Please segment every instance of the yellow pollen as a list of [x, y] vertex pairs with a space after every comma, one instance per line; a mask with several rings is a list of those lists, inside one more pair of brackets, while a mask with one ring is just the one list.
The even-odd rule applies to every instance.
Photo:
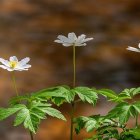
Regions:
[[16, 61], [10, 61], [9, 63], [11, 68], [13, 68], [13, 69], [17, 66], [18, 62]]

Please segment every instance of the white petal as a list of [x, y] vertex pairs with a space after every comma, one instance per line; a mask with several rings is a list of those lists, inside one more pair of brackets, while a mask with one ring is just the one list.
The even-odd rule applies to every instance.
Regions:
[[18, 65], [23, 66], [26, 64], [31, 60], [29, 59], [31, 58], [27, 57], [25, 58], [20, 61], [19, 61]]
[[87, 38], [83, 40], [83, 43], [94, 39], [92, 38]]
[[53, 42], [60, 43], [64, 43], [60, 40], [56, 40]]
[[88, 44], [84, 43], [80, 43], [78, 44], [78, 43], [74, 45], [76, 46], [86, 46]]
[[28, 64], [21, 66], [19, 65], [15, 68], [20, 69], [30, 68], [32, 66]]
[[9, 71], [14, 71], [14, 69], [8, 68], [6, 69]]
[[140, 47], [140, 42], [138, 45], [139, 49]]
[[66, 43], [69, 42], [69, 39], [66, 37], [62, 35], [60, 35], [56, 38], [61, 39], [59, 40]]
[[25, 69], [26, 68], [30, 68], [32, 66], [28, 64], [23, 67]]
[[13, 71], [15, 69], [11, 69], [10, 67], [3, 66], [5, 65], [0, 65], [0, 67], [9, 71]]
[[77, 40], [77, 37], [74, 32], [68, 34], [68, 38], [72, 44], [73, 43]]
[[140, 50], [136, 48], [129, 46], [128, 46], [127, 50], [138, 52], [140, 52]]
[[72, 46], [74, 45], [70, 43], [63, 43], [63, 46], [67, 47]]
[[87, 36], [83, 34], [77, 37], [79, 38], [76, 40], [76, 43], [80, 43], [78, 44], [82, 43], [82, 42], [85, 38]]
[[5, 69], [9, 68], [8, 67], [4, 65], [0, 65], [1, 68]]
[[12, 61], [18, 61], [17, 57], [15, 56], [11, 56], [9, 60]]
[[13, 70], [18, 71], [22, 71], [27, 70], [29, 69], [19, 69], [17, 68]]
[[13, 71], [15, 70], [11, 68], [3, 65], [0, 65], [0, 67], [9, 71]]
[[6, 66], [9, 66], [9, 61], [2, 58], [0, 58], [0, 62]]

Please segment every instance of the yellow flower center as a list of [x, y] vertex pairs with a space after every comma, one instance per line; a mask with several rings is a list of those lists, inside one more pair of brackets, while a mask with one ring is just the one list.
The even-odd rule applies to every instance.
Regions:
[[14, 69], [17, 65], [19, 63], [16, 61], [10, 61], [9, 63], [10, 67]]

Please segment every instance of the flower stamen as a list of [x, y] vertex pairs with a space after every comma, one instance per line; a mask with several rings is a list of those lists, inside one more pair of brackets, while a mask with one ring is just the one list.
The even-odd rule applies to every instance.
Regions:
[[16, 68], [16, 67], [18, 63], [17, 61], [10, 61], [9, 64], [12, 69]]

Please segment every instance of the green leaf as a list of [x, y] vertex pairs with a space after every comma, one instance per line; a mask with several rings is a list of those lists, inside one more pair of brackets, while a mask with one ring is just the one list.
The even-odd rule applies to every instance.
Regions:
[[45, 98], [49, 98], [53, 97], [53, 100], [54, 102], [54, 98], [64, 98], [66, 101], [70, 103], [71, 102], [74, 100], [75, 95], [68, 86], [56, 86], [58, 87], [54, 87], [42, 90], [34, 93], [32, 96]]
[[41, 120], [46, 118], [46, 114], [47, 114], [54, 117], [64, 120], [66, 120], [64, 116], [61, 113], [61, 112], [51, 107], [50, 106], [52, 105], [45, 102], [42, 102], [33, 100], [33, 101], [29, 102], [31, 103], [26, 105], [26, 106], [22, 104], [18, 104], [10, 107], [11, 108], [4, 109], [6, 108], [1, 108], [0, 111], [0, 120], [2, 120], [6, 118], [15, 113], [17, 113], [14, 123], [14, 126], [17, 126], [23, 123], [23, 124], [25, 128], [30, 130], [31, 132], [36, 133], [36, 132], [41, 121]]
[[19, 104], [12, 106], [11, 107], [7, 109], [3, 108], [0, 108], [0, 120], [6, 119], [8, 117], [12, 115], [18, 111], [25, 107], [25, 105]]
[[127, 89], [123, 90], [120, 94], [117, 94], [113, 91], [109, 89], [104, 89], [98, 90], [98, 93], [108, 98], [109, 98], [110, 101], [119, 102], [120, 103], [121, 102], [125, 102], [125, 100], [130, 99], [132, 99], [132, 97], [140, 93], [140, 87], [136, 88]]
[[121, 139], [119, 140], [125, 140], [123, 139], [130, 140], [140, 140], [140, 128], [133, 128], [131, 129], [127, 129], [126, 131], [122, 131], [120, 135], [121, 137]]
[[132, 97], [140, 93], [140, 87], [137, 88], [125, 89], [119, 94], [122, 95], [126, 95], [130, 97]]
[[51, 100], [54, 104], [58, 106], [62, 105], [65, 101], [65, 98], [59, 97], [52, 97]]
[[110, 99], [114, 99], [118, 97], [118, 96], [113, 90], [107, 89], [100, 89], [102, 90], [98, 90], [98, 93]]
[[140, 101], [136, 101], [138, 102], [135, 102], [134, 101], [133, 106], [138, 113], [140, 113]]
[[[98, 115], [94, 115], [92, 116], [87, 117], [81, 116], [79, 117], [74, 119], [75, 126], [76, 124], [75, 130], [77, 134], [80, 133], [81, 129], [86, 128], [87, 133], [88, 132], [92, 131], [96, 129], [99, 129], [97, 128], [101, 126], [99, 125], [105, 121], [109, 121], [107, 120], [108, 119], [104, 120], [105, 117]], [[110, 120], [109, 123], [111, 122]]]
[[[37, 116], [33, 114], [38, 112], [35, 112], [29, 109], [25, 108], [21, 111], [25, 113], [23, 116], [23, 113], [18, 114], [18, 117], [16, 117], [15, 124], [14, 125], [16, 126], [22, 123], [23, 121], [24, 125], [25, 128], [30, 130], [31, 132], [36, 133], [36, 132], [38, 128], [38, 126], [40, 122], [40, 118]], [[23, 119], [20, 119], [21, 118]]]
[[65, 118], [61, 113], [61, 112], [56, 109], [55, 109], [49, 106], [52, 106], [50, 104], [46, 104], [45, 102], [45, 104], [40, 102], [36, 103], [36, 102], [32, 105], [32, 109], [37, 109], [35, 110], [40, 111], [53, 117], [60, 118], [58, 119], [67, 120]]
[[98, 130], [98, 135], [102, 136], [102, 139], [104, 140], [105, 137], [107, 140], [110, 140], [112, 138], [119, 140], [119, 133], [116, 127], [109, 125], [107, 125], [102, 127], [101, 126], [100, 131], [98, 128], [97, 132]]
[[81, 116], [81, 117], [76, 118], [75, 117], [74, 122], [76, 126], [75, 125], [75, 130], [76, 134], [79, 134], [82, 128], [83, 129], [85, 125], [85, 124], [88, 120], [88, 117]]
[[55, 117], [59, 119], [65, 120], [66, 121], [65, 117], [61, 114], [61, 112], [53, 108], [49, 107], [47, 107], [45, 112], [49, 115], [53, 117]]
[[112, 99], [112, 101], [119, 102], [120, 103], [121, 102], [125, 102], [125, 100], [131, 99], [131, 96], [124, 94], [119, 94], [117, 98], [116, 99]]
[[46, 114], [50, 115], [51, 116], [56, 117], [60, 119], [65, 120], [64, 116], [62, 115], [60, 111], [57, 110], [50, 107], [51, 105], [47, 103], [43, 103], [38, 101], [39, 102], [35, 101], [34, 101], [30, 104], [29, 108], [26, 107], [19, 112], [18, 113], [15, 120], [15, 124], [14, 125], [16, 126], [22, 123], [23, 123], [25, 128], [28, 128], [31, 132], [36, 133], [37, 130], [41, 120], [46, 118]]
[[86, 122], [85, 127], [87, 132], [91, 132], [92, 131], [96, 128], [97, 122], [94, 118], [91, 118]]
[[136, 139], [140, 139], [140, 128], [135, 128], [137, 129], [130, 129], [129, 133], [133, 135]]
[[118, 122], [115, 121], [110, 119], [106, 119], [106, 118], [107, 117], [98, 115], [94, 115], [92, 116], [86, 117], [82, 116], [75, 119], [76, 128], [75, 129], [77, 134], [79, 133], [81, 129], [86, 128], [86, 131], [89, 132], [94, 131], [94, 133], [95, 133], [93, 137], [86, 139], [87, 140], [109, 140], [113, 138], [118, 139], [116, 140], [120, 140], [119, 139], [118, 124], [119, 126]]
[[28, 112], [29, 111], [25, 108], [21, 109], [17, 114], [17, 115], [15, 119], [14, 126], [17, 126], [24, 122], [25, 118], [26, 120], [26, 116]]
[[21, 95], [23, 96], [18, 96], [14, 97], [11, 99], [10, 100], [9, 104], [10, 102], [10, 105], [14, 105], [22, 101], [28, 101], [32, 100], [32, 96], [28, 95]]
[[87, 87], [77, 87], [73, 89], [73, 92], [75, 92], [83, 102], [87, 102], [91, 104], [95, 105], [98, 98], [97, 94], [95, 90]]
[[107, 118], [119, 118], [120, 123], [123, 124], [125, 123], [129, 120], [130, 116], [135, 116], [133, 109], [133, 106], [128, 104], [129, 103], [122, 102], [124, 103], [121, 103], [119, 104], [108, 113]]

